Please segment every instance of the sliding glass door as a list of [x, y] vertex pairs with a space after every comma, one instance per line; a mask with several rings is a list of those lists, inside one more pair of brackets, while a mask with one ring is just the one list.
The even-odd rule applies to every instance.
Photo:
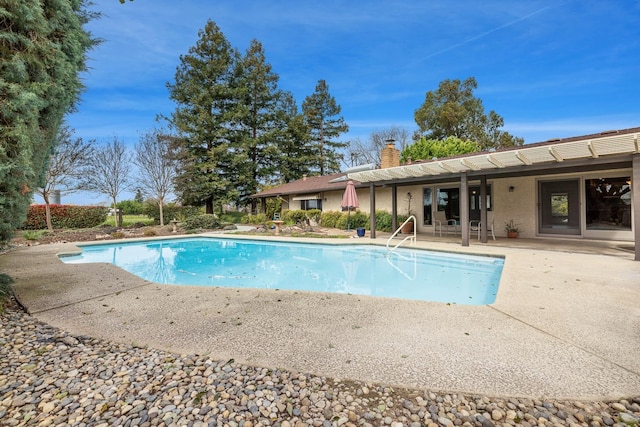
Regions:
[[551, 181], [539, 181], [539, 234], [553, 234], [578, 235], [581, 233], [580, 226], [580, 192], [579, 179], [567, 179], [569, 180]]

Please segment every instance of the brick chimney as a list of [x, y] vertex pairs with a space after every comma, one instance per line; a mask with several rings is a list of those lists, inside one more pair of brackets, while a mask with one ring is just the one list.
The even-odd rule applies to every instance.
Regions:
[[399, 166], [399, 162], [400, 154], [399, 150], [396, 149], [393, 141], [390, 141], [381, 151], [381, 169]]

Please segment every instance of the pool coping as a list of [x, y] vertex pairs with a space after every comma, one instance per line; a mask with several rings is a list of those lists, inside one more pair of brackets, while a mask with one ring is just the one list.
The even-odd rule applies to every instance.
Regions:
[[[0, 268], [15, 279], [16, 292], [37, 318], [77, 334], [160, 348], [178, 353], [208, 354], [215, 359], [235, 358], [236, 362], [262, 366], [273, 366], [339, 378], [442, 391], [501, 396], [570, 398], [575, 399], [616, 399], [640, 394], [640, 360], [632, 355], [640, 353], [640, 265], [627, 256], [614, 256], [480, 245], [464, 248], [452, 243], [419, 241], [415, 247], [459, 253], [503, 255], [505, 260], [497, 300], [489, 306], [467, 306], [358, 296], [271, 290], [199, 289], [152, 284], [110, 265], [64, 264], [56, 254], [82, 250], [73, 244], [57, 244], [18, 249], [0, 257]], [[369, 239], [330, 239], [288, 238], [280, 236], [277, 240], [310, 243], [385, 245]], [[210, 234], [214, 237], [270, 241], [273, 237]], [[29, 256], [30, 263], [24, 263], [22, 256]]]

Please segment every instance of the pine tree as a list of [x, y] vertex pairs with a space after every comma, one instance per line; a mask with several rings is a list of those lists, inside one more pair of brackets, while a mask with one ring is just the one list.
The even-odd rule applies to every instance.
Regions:
[[[279, 78], [272, 70], [271, 66], [266, 60], [262, 45], [259, 41], [253, 39], [238, 67], [235, 92], [238, 96], [237, 103], [236, 137], [233, 142], [235, 157], [234, 162], [237, 166], [236, 187], [240, 191], [238, 203], [244, 203], [248, 196], [257, 192], [259, 186], [274, 174], [274, 160], [278, 153], [276, 145], [276, 134], [281, 132], [277, 122], [280, 93], [277, 86]], [[251, 209], [255, 212], [255, 204]], [[254, 204], [256, 199], [251, 199]]]
[[185, 204], [204, 204], [207, 213], [213, 213], [215, 205], [219, 206], [230, 200], [237, 199], [239, 192], [233, 185], [232, 177], [237, 174], [231, 145], [234, 130], [232, 126], [237, 112], [237, 99], [233, 89], [236, 70], [240, 55], [230, 44], [216, 24], [209, 20], [202, 31], [198, 32], [199, 39], [186, 55], [180, 56], [180, 62], [175, 75], [175, 83], [167, 84], [171, 99], [178, 105], [168, 121], [178, 132], [180, 136], [174, 139], [178, 165], [178, 171], [176, 181], [176, 192]]
[[291, 93], [285, 92], [281, 98], [278, 118], [279, 126], [284, 130], [277, 135], [277, 140], [278, 154], [276, 157], [276, 174], [281, 182], [290, 182], [301, 178], [305, 175], [308, 175], [312, 173], [311, 164], [313, 161], [313, 152], [310, 142], [310, 133], [304, 117], [300, 112], [294, 98]]
[[3, 2], [0, 10], [0, 114], [0, 240], [6, 240], [10, 238], [14, 229], [24, 221], [34, 188], [43, 185], [47, 162], [52, 152], [56, 135], [66, 113], [72, 111], [83, 88], [79, 73], [86, 70], [87, 51], [99, 42], [83, 29], [83, 25], [99, 15], [87, 12], [85, 0], [53, 0], [44, 2], [33, 0]]
[[341, 156], [336, 150], [345, 147], [349, 144], [335, 140], [339, 135], [348, 131], [348, 126], [340, 114], [341, 108], [330, 94], [325, 80], [319, 80], [314, 93], [304, 99], [302, 108], [306, 123], [309, 129], [311, 142], [314, 147], [314, 155], [313, 166], [321, 175], [340, 171]]

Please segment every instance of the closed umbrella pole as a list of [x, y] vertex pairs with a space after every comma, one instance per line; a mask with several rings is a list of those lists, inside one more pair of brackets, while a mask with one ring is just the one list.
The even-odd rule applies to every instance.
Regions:
[[343, 209], [347, 209], [348, 213], [347, 229], [350, 230], [350, 213], [351, 209], [359, 208], [359, 204], [357, 195], [353, 181], [349, 180], [347, 184], [342, 200], [341, 206]]

